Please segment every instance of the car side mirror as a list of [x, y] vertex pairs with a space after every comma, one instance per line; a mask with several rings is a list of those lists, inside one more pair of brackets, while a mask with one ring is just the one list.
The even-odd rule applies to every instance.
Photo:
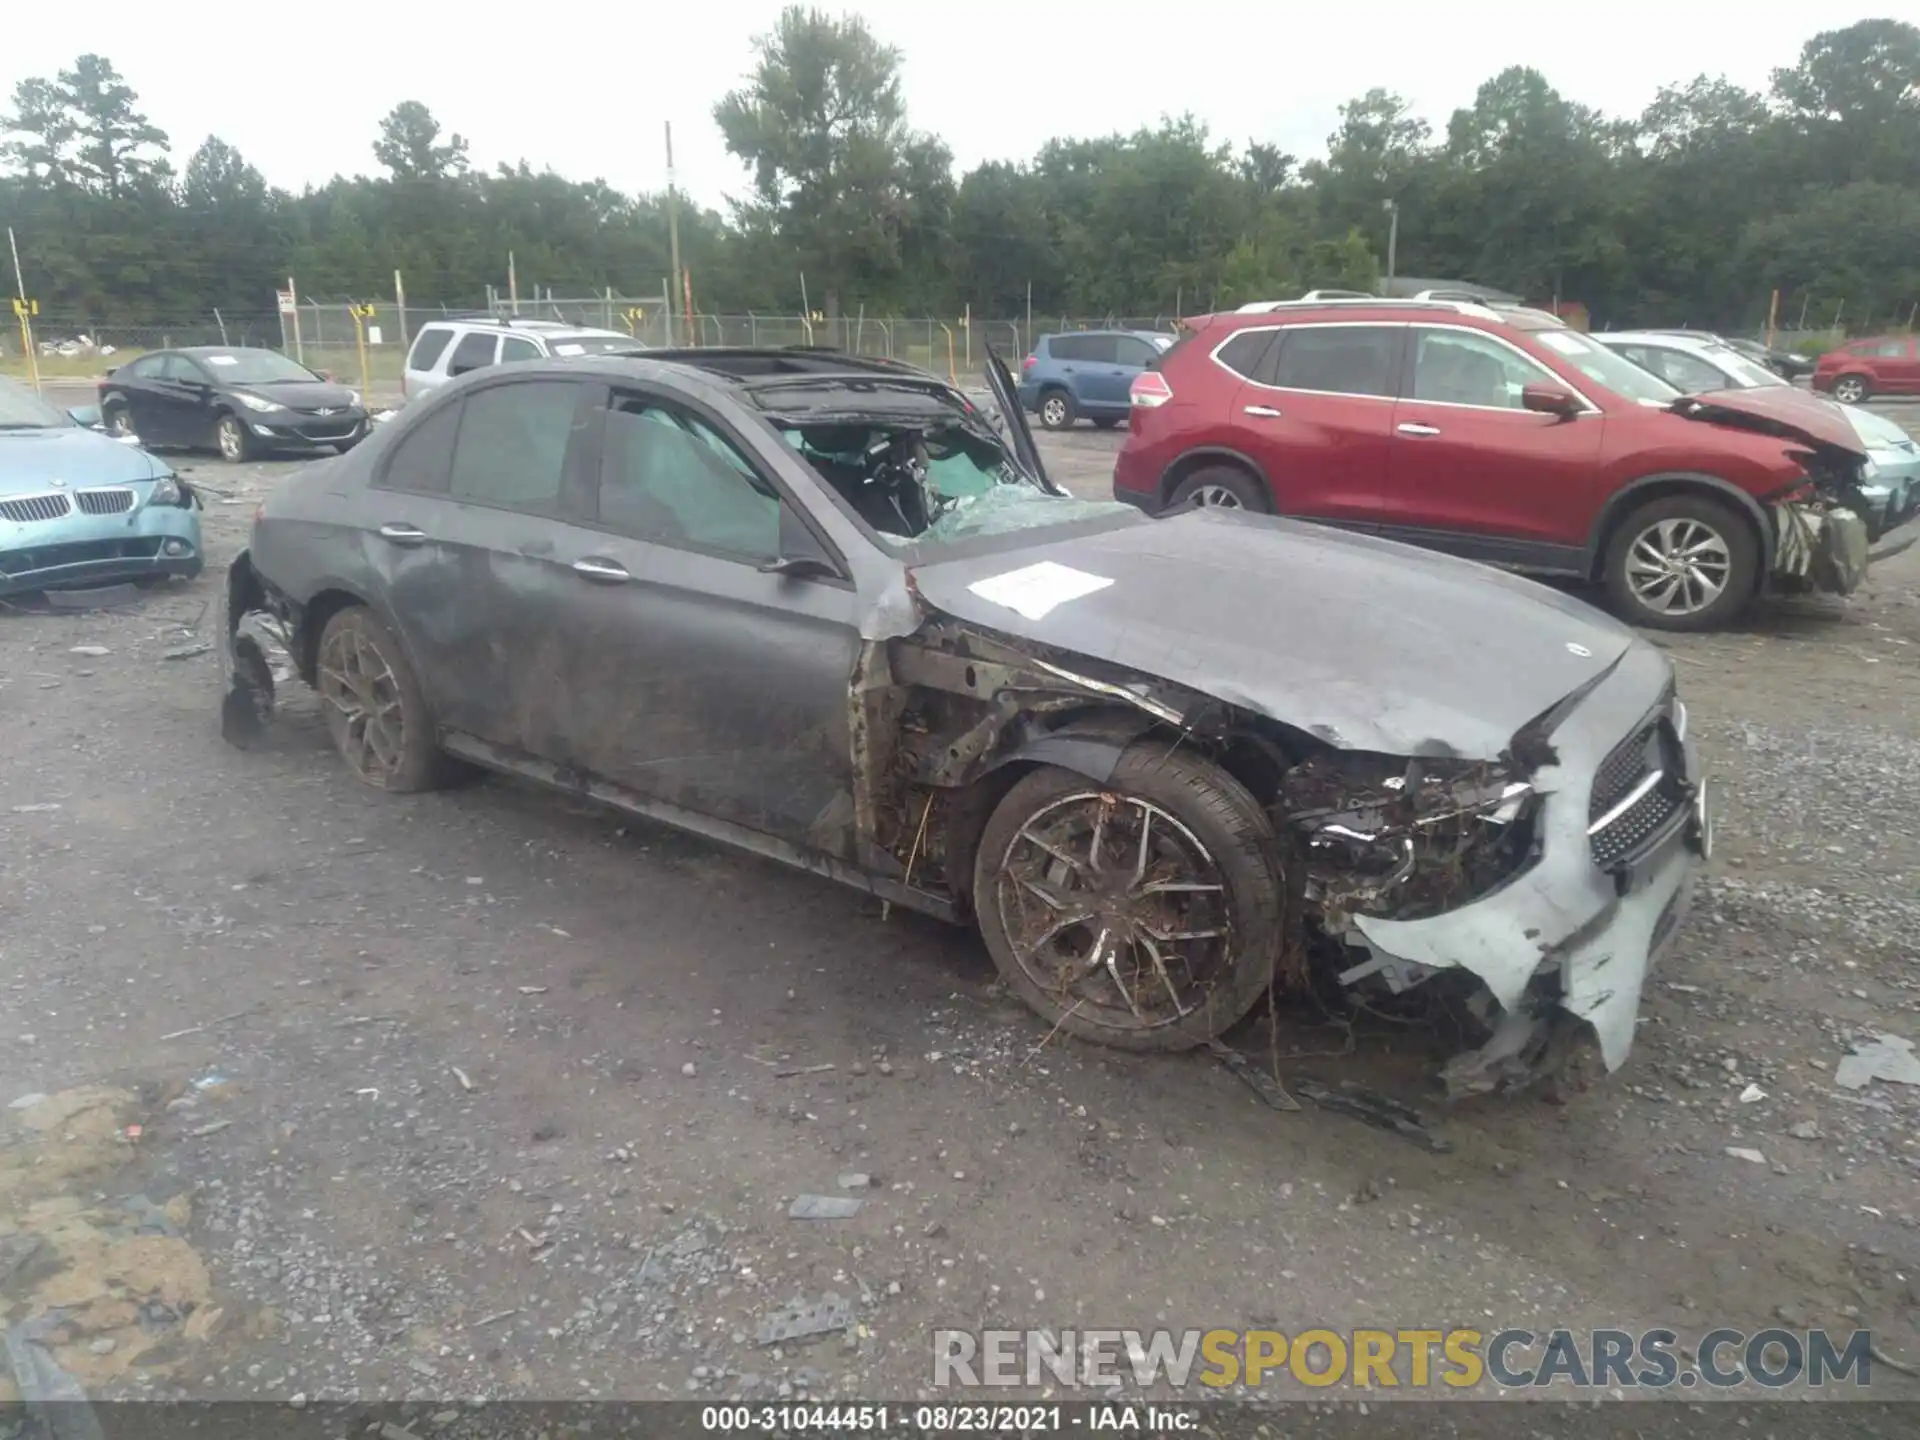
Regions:
[[1554, 385], [1542, 384], [1528, 384], [1523, 387], [1521, 394], [1521, 407], [1528, 411], [1553, 415], [1563, 418], [1571, 418], [1579, 413], [1582, 407], [1578, 398], [1569, 391]]
[[96, 429], [103, 429], [101, 412], [97, 406], [81, 406], [70, 408], [67, 413], [76, 424], [87, 428]]
[[826, 551], [813, 532], [789, 504], [782, 503], [779, 510], [778, 557], [759, 566], [760, 572], [794, 579], [841, 578], [841, 568]]

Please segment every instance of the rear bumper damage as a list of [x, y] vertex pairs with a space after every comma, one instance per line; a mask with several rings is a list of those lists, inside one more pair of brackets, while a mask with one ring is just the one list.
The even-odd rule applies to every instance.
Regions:
[[[1481, 1047], [1449, 1061], [1442, 1074], [1451, 1095], [1461, 1096], [1527, 1083], [1568, 1060], [1583, 1039], [1595, 1042], [1607, 1072], [1619, 1068], [1631, 1050], [1645, 977], [1677, 935], [1691, 905], [1696, 875], [1713, 842], [1709, 790], [1686, 730], [1684, 707], [1671, 700], [1658, 652], [1635, 650], [1551, 734], [1553, 760], [1533, 773], [1535, 859], [1503, 884], [1473, 901], [1420, 920], [1355, 915], [1344, 941], [1364, 957], [1339, 977], [1348, 984], [1383, 978], [1392, 989], [1406, 989], [1447, 970], [1466, 970], [1485, 985], [1474, 1004], [1492, 1036]], [[1621, 776], [1619, 799], [1589, 793], [1607, 775]], [[1641, 774], [1622, 770], [1626, 745], [1642, 746]]]

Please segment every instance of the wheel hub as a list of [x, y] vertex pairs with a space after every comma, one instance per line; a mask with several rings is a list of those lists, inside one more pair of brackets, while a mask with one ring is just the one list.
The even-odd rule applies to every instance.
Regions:
[[997, 888], [1001, 917], [1019, 964], [1033, 982], [1073, 1011], [1104, 1012], [1104, 1022], [1130, 1029], [1150, 1029], [1177, 1022], [1203, 1004], [1215, 974], [1231, 961], [1232, 947], [1224, 881], [1218, 865], [1196, 836], [1168, 812], [1144, 800], [1107, 793], [1085, 793], [1062, 797], [1031, 817], [1011, 842], [1001, 863]]

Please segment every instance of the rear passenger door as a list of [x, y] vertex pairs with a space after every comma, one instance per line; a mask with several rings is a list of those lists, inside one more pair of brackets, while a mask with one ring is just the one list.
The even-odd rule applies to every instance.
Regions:
[[1370, 530], [1379, 521], [1387, 490], [1395, 397], [1406, 329], [1405, 325], [1335, 322], [1280, 326], [1259, 352], [1241, 337], [1265, 332], [1240, 330], [1214, 352], [1215, 361], [1248, 377], [1235, 399], [1233, 417], [1251, 458], [1263, 469], [1279, 513]]
[[1138, 371], [1123, 368], [1121, 347], [1125, 344], [1141, 344], [1126, 337], [1104, 334], [1080, 337], [1086, 358], [1081, 361], [1081, 408], [1090, 415], [1109, 416], [1126, 411], [1129, 405], [1129, 388], [1132, 375]]
[[584, 512], [583, 450], [594, 387], [569, 379], [506, 375], [426, 413], [394, 445], [369, 493], [371, 524], [362, 539], [440, 724], [512, 750], [547, 755], [554, 739], [545, 728], [562, 668], [559, 607], [576, 583], [569, 568], [579, 532], [570, 522]]
[[1920, 357], [1914, 336], [1889, 338], [1878, 346], [1872, 363], [1877, 377], [1876, 388], [1884, 393], [1906, 395], [1920, 394]]

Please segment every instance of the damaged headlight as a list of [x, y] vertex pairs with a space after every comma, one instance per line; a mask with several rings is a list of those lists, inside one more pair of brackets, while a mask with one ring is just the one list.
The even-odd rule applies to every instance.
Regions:
[[163, 475], [155, 480], [149, 499], [149, 504], [178, 506], [181, 502], [182, 493], [177, 480], [171, 475]]
[[1340, 930], [1354, 913], [1381, 914], [1407, 919], [1435, 914], [1478, 897], [1517, 871], [1531, 851], [1531, 817], [1537, 792], [1498, 765], [1334, 753], [1311, 758], [1288, 773], [1284, 787], [1288, 820], [1305, 843], [1309, 899], [1317, 903], [1330, 930]]

